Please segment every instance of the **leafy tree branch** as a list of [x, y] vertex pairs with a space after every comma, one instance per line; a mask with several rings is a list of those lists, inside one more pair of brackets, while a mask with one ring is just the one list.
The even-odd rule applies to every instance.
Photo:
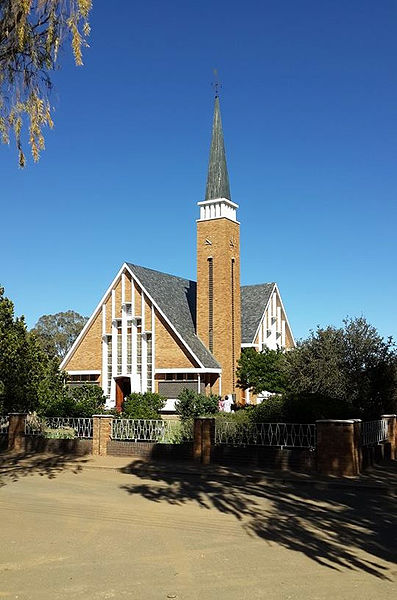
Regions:
[[82, 50], [87, 44], [90, 28], [88, 19], [92, 6], [92, 0], [0, 0], [0, 135], [3, 143], [9, 143], [11, 132], [14, 134], [20, 166], [24, 168], [26, 161], [22, 140], [22, 132], [25, 122], [27, 126], [29, 143], [34, 161], [38, 161], [45, 144], [43, 130], [45, 126], [53, 127], [52, 110], [49, 100], [49, 95], [52, 87], [51, 74], [58, 65], [59, 50], [68, 39], [70, 42], [76, 66], [83, 65]]

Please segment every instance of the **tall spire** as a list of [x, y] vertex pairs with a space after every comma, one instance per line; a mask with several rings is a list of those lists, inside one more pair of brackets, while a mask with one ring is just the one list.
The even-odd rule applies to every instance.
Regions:
[[216, 91], [211, 144], [205, 200], [207, 201], [215, 199], [224, 198], [231, 200], [229, 181], [227, 168], [222, 125], [218, 93]]

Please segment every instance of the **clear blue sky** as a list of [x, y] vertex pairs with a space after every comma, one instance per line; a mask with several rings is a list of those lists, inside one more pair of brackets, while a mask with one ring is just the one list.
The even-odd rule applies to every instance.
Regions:
[[331, 0], [185, 1], [106, 2], [94, 0], [91, 46], [85, 53], [85, 68], [74, 68], [68, 52], [64, 52], [62, 69], [56, 74], [55, 129], [45, 135], [47, 148], [39, 164], [18, 170], [14, 146], [0, 146], [1, 240], [0, 281], [31, 327], [41, 315], [72, 309], [89, 316], [124, 260], [195, 279], [195, 220], [198, 216], [197, 202], [204, 198], [213, 105], [212, 70], [216, 66], [223, 82], [221, 105], [232, 197], [240, 205], [242, 285], [277, 280], [296, 338], [305, 337], [315, 325], [340, 324], [344, 317], [365, 315], [383, 334], [397, 336], [397, 166], [397, 5], [395, 0], [351, 0], [344, 2]]

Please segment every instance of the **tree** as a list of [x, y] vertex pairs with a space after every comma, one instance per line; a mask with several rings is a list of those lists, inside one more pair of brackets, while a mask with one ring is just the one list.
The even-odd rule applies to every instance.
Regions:
[[14, 317], [14, 305], [11, 300], [4, 296], [4, 289], [0, 287], [0, 412], [23, 411], [35, 410], [44, 396], [48, 399], [61, 393], [64, 386], [64, 377], [58, 368], [60, 362], [56, 359], [50, 359], [42, 349], [34, 333], [28, 331], [23, 317]]
[[286, 365], [290, 390], [296, 393], [317, 394], [325, 398], [347, 398], [349, 385], [345, 364], [344, 334], [342, 329], [329, 326], [325, 328], [318, 327], [316, 331], [312, 331], [307, 339], [297, 343], [297, 348], [286, 355]]
[[63, 359], [79, 334], [87, 321], [89, 317], [84, 317], [75, 311], [69, 310], [69, 311], [57, 313], [52, 315], [43, 315], [38, 321], [32, 331], [35, 333], [43, 348], [50, 357], [56, 357]]
[[353, 319], [345, 319], [343, 328], [328, 327], [324, 329], [318, 327], [316, 331], [311, 333], [308, 339], [300, 343], [296, 349], [286, 354], [286, 365], [290, 391], [293, 395], [295, 404], [301, 402], [318, 406], [317, 418], [345, 418], [346, 416], [367, 419], [378, 418], [384, 412], [395, 412], [397, 400], [397, 357], [394, 344], [391, 338], [384, 340], [364, 317]]
[[265, 391], [276, 393], [281, 393], [285, 391], [287, 384], [287, 379], [283, 367], [285, 360], [285, 354], [280, 350], [275, 350], [265, 349], [261, 352], [257, 352], [254, 348], [245, 348], [242, 353], [238, 363], [237, 374], [237, 383], [240, 388], [245, 389], [250, 389], [255, 395]]
[[383, 339], [374, 327], [367, 322], [364, 317], [354, 319], [345, 319], [344, 324], [344, 347], [345, 363], [349, 381], [349, 396], [353, 405], [356, 409], [370, 418], [379, 416], [380, 412], [387, 413], [395, 413], [397, 408], [397, 357], [396, 348], [392, 338]]
[[242, 353], [237, 371], [239, 387], [258, 393], [264, 390], [281, 394], [283, 398], [265, 400], [255, 417], [261, 419], [269, 415], [283, 414], [288, 421], [307, 422], [323, 418], [351, 418], [376, 419], [383, 413], [395, 413], [397, 406], [397, 353], [391, 337], [385, 341], [364, 317], [353, 319], [346, 319], [342, 328], [333, 327], [317, 328], [306, 340], [300, 341], [295, 349], [285, 353], [269, 350], [259, 353], [250, 347]]
[[90, 32], [88, 20], [93, 0], [0, 0], [0, 134], [4, 143], [9, 143], [10, 130], [14, 132], [21, 167], [25, 166], [26, 161], [22, 146], [21, 136], [25, 118], [28, 120], [29, 142], [34, 161], [39, 159], [40, 151], [44, 149], [44, 140], [42, 129], [46, 126], [53, 127], [49, 97], [52, 86], [50, 74], [57, 67], [59, 50], [68, 38], [70, 41], [76, 65], [82, 65], [82, 47], [88, 45], [86, 40]]

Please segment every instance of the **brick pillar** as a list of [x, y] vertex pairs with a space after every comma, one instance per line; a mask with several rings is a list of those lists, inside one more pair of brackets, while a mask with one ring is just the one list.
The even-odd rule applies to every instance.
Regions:
[[363, 461], [361, 445], [361, 433], [362, 419], [352, 419], [354, 422], [354, 451], [353, 449], [354, 454], [354, 458], [356, 466], [355, 468], [358, 474], [360, 474], [362, 470], [363, 465]]
[[196, 418], [194, 419], [193, 440], [193, 457], [195, 462], [201, 462], [202, 452], [202, 419]]
[[111, 439], [112, 425], [113, 418], [106, 415], [93, 415], [93, 440], [92, 451], [93, 455], [107, 456], [107, 442]]
[[210, 464], [211, 458], [212, 447], [214, 443], [215, 427], [215, 419], [211, 418], [196, 418], [194, 421], [194, 435], [193, 450], [194, 460], [203, 464], [206, 465]]
[[211, 460], [212, 448], [214, 443], [215, 431], [215, 419], [211, 418], [206, 418], [208, 419], [203, 419], [202, 440], [202, 464], [206, 465], [210, 464]]
[[25, 437], [25, 422], [27, 413], [10, 413], [9, 416], [8, 444], [8, 450], [12, 450], [18, 452], [25, 449], [24, 445]]
[[354, 476], [358, 475], [360, 471], [359, 450], [359, 441], [358, 437], [360, 429], [360, 424], [358, 420], [322, 420], [316, 421], [317, 433], [317, 469], [320, 474], [338, 476]]
[[387, 421], [388, 433], [388, 439], [385, 445], [385, 450], [386, 458], [393, 460], [397, 458], [397, 452], [396, 448], [397, 440], [397, 423], [395, 414], [390, 414], [386, 415], [382, 415], [381, 418]]

